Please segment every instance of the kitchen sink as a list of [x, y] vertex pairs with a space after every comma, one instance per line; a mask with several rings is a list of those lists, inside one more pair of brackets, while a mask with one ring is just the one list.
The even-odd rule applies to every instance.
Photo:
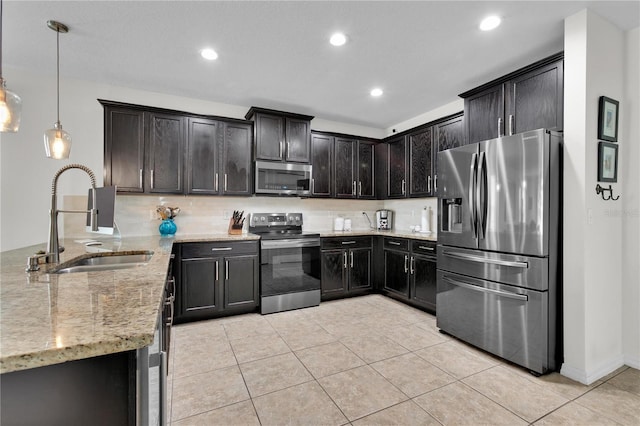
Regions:
[[88, 272], [112, 270], [138, 267], [146, 265], [153, 255], [154, 251], [140, 251], [106, 252], [87, 254], [83, 255], [62, 263], [53, 268], [47, 272], [57, 274], [80, 272]]

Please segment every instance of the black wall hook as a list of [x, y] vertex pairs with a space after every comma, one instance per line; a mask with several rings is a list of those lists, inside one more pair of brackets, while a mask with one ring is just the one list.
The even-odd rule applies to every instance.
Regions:
[[[617, 200], [621, 197], [619, 196], [618, 196], [614, 198], [613, 196], [612, 187], [610, 184], [608, 188], [603, 187], [598, 184], [596, 186], [596, 194], [600, 194], [601, 195], [603, 200], [613, 200], [613, 201]], [[605, 192], [609, 192], [609, 196], [605, 198]]]

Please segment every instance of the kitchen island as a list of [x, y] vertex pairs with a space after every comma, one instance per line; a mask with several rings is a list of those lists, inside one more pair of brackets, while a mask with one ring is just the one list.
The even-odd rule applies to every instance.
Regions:
[[[0, 279], [0, 383], [2, 387], [2, 423], [17, 418], [47, 418], [47, 424], [64, 424], [67, 419], [88, 419], [79, 412], [99, 410], [89, 414], [107, 425], [112, 420], [135, 425], [136, 383], [136, 351], [151, 345], [157, 332], [173, 243], [180, 242], [259, 239], [249, 234], [230, 236], [226, 234], [186, 235], [178, 238], [138, 237], [118, 239], [101, 239], [102, 245], [88, 247], [71, 239], [60, 242], [66, 249], [61, 255], [61, 264], [81, 255], [99, 250], [121, 252], [148, 250], [154, 253], [148, 263], [134, 268], [62, 274], [48, 273], [54, 265], [41, 264], [38, 272], [25, 272], [28, 257], [45, 248], [43, 244], [0, 253], [1, 272]], [[58, 416], [46, 417], [51, 408]]]

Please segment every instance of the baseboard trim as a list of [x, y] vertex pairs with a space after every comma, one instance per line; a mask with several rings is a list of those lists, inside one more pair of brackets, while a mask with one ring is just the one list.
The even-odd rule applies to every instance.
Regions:
[[566, 363], [563, 364], [561, 368], [560, 374], [571, 379], [586, 385], [590, 385], [591, 384], [626, 364], [629, 365], [626, 361], [625, 357], [619, 355], [604, 362], [594, 369], [587, 371], [571, 366]]
[[625, 365], [640, 370], [640, 356], [636, 356], [634, 357], [627, 355], [625, 355], [624, 360]]

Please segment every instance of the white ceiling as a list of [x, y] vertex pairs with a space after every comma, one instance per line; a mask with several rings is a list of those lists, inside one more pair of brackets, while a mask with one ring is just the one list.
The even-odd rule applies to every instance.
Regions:
[[[379, 128], [388, 127], [455, 100], [458, 94], [563, 49], [563, 19], [587, 7], [626, 30], [640, 26], [640, 5], [639, 1], [532, 1], [413, 1], [302, 2], [126, 1], [4, 1], [3, 62], [7, 66], [55, 75], [55, 33], [46, 27], [46, 21], [53, 18], [67, 25], [71, 31], [60, 36], [62, 77], [75, 78], [144, 90], [243, 106], [258, 106], [308, 114], [326, 119]], [[480, 19], [488, 14], [500, 14], [504, 23], [494, 32], [483, 33], [476, 28]], [[345, 31], [350, 42], [341, 48], [329, 46], [328, 37], [336, 30]], [[215, 48], [220, 56], [216, 62], [204, 62], [198, 51], [207, 46]], [[368, 94], [373, 86], [381, 86], [385, 92], [381, 98], [371, 98]]]

